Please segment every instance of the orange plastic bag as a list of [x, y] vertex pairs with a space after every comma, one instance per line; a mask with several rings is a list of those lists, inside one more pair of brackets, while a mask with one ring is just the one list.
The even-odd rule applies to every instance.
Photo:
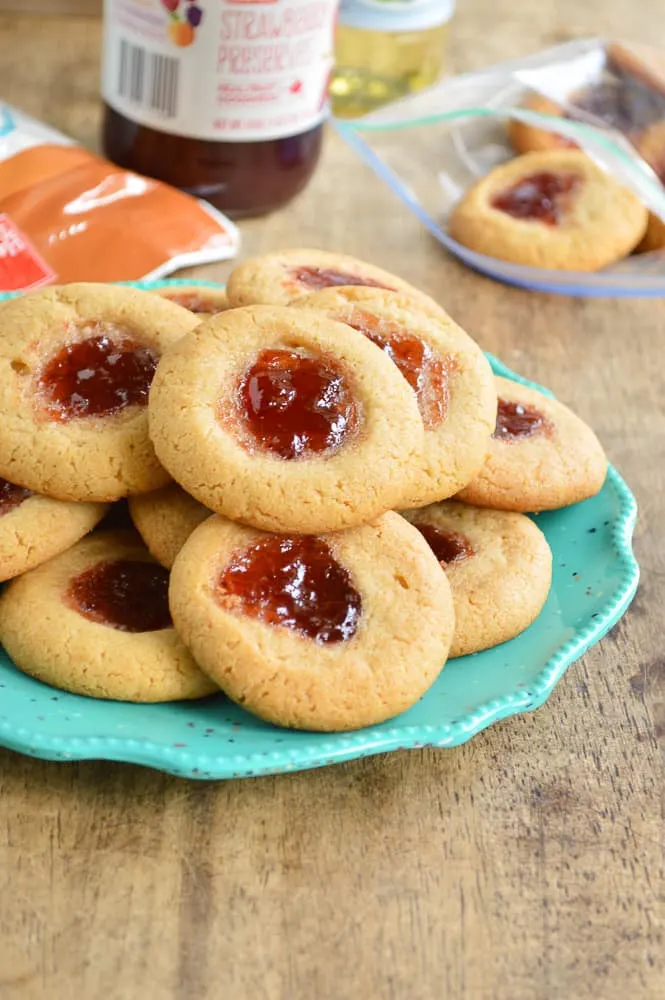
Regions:
[[240, 238], [236, 225], [211, 206], [164, 184], [117, 167], [77, 145], [63, 135], [11, 107], [0, 103], [0, 292], [30, 290], [52, 282], [133, 280], [164, 277], [183, 267], [229, 259], [237, 253]]

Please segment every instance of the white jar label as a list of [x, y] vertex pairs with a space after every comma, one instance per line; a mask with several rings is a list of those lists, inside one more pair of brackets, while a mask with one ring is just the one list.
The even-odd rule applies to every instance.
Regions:
[[105, 0], [102, 93], [107, 104], [130, 120], [166, 132], [193, 138], [231, 142], [268, 140], [301, 133], [319, 124], [326, 116], [328, 87], [333, 64], [337, 0], [125, 0]]

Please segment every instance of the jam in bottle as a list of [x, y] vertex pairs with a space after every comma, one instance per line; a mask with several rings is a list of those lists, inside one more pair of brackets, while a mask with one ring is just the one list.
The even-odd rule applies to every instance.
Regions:
[[106, 108], [103, 130], [104, 155], [122, 167], [162, 180], [206, 200], [233, 217], [262, 214], [284, 205], [303, 188], [311, 177], [319, 157], [333, 58], [334, 29], [338, 0], [104, 0], [104, 50], [102, 90]]

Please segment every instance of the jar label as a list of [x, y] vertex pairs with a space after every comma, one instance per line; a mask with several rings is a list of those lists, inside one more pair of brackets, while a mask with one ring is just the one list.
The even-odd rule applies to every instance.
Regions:
[[165, 132], [192, 138], [230, 142], [274, 139], [301, 133], [320, 124], [326, 115], [329, 83], [333, 65], [336, 0], [128, 0], [104, 0], [105, 29], [102, 86], [103, 97], [112, 108], [134, 122]]

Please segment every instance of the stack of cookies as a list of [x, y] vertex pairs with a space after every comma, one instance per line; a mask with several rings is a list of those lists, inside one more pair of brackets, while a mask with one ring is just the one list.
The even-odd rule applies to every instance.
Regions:
[[[343, 255], [303, 250], [272, 254], [237, 266], [224, 297], [196, 287], [157, 294], [117, 287], [77, 285], [36, 292], [2, 306], [4, 337], [0, 356], [0, 577], [13, 579], [0, 598], [0, 638], [18, 668], [60, 688], [90, 696], [131, 701], [161, 701], [203, 697], [220, 690], [252, 713], [276, 725], [326, 731], [355, 729], [393, 717], [413, 705], [433, 683], [448, 658], [482, 650], [517, 635], [539, 615], [551, 584], [551, 553], [539, 528], [523, 514], [578, 502], [601, 489], [607, 468], [603, 451], [591, 430], [563, 405], [524, 386], [494, 377], [480, 348], [433, 300], [390, 273]], [[124, 497], [136, 530], [95, 528]]]

